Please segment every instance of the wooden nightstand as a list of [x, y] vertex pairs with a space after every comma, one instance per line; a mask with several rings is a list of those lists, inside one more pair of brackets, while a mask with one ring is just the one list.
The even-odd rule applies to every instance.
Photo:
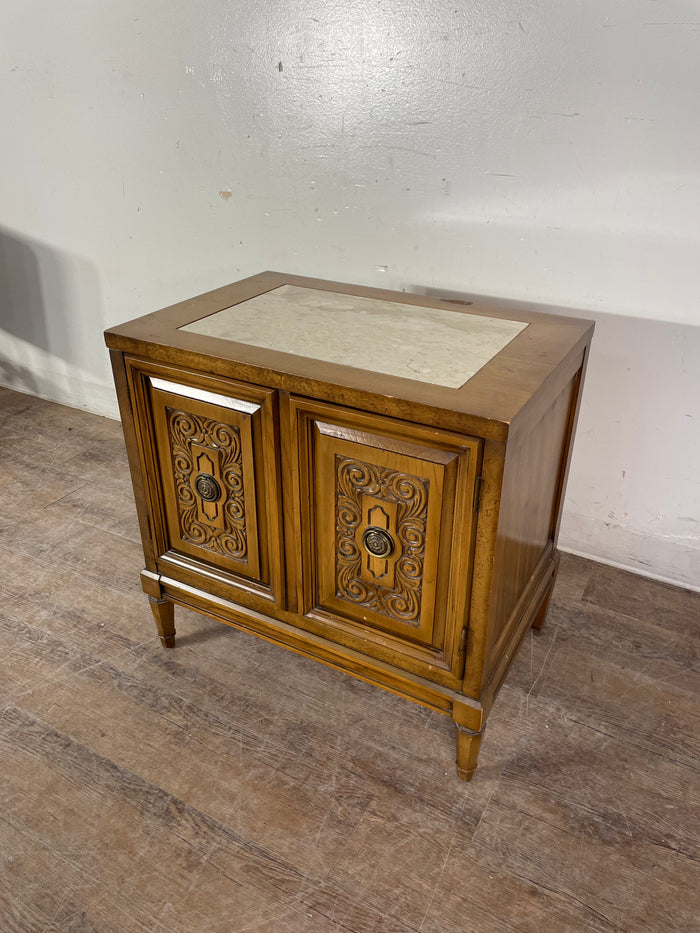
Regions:
[[555, 546], [592, 325], [587, 321], [358, 287], [267, 272], [107, 330], [147, 564], [142, 576], [163, 645], [174, 646], [174, 604], [182, 604], [319, 660], [453, 717], [456, 727], [458, 775], [471, 779], [488, 711], [527, 629], [542, 625], [559, 561]]

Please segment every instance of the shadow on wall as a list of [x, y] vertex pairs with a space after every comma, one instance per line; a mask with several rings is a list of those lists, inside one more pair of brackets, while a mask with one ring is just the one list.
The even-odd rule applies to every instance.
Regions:
[[593, 310], [587, 307], [579, 308], [567, 305], [499, 297], [493, 294], [469, 293], [415, 284], [407, 284], [403, 287], [406, 292], [433, 298], [439, 298], [455, 304], [455, 307], [485, 304], [493, 305], [501, 308], [514, 310], [521, 309], [537, 312], [592, 320], [598, 322], [607, 319], [614, 319], [631, 322], [631, 326], [656, 325], [663, 328], [676, 327], [691, 330], [700, 325], [700, 319], [695, 323], [677, 322], [671, 318], [666, 319], [647, 316], [641, 317], [628, 314], [616, 314], [601, 310]]
[[95, 359], [95, 334], [101, 330], [101, 305], [97, 275], [92, 264], [75, 254], [59, 250], [0, 227], [0, 383], [31, 392], [40, 392], [40, 381], [37, 372], [76, 367], [84, 373], [102, 372], [101, 361]]
[[700, 453], [700, 394], [698, 388], [700, 349], [700, 327], [694, 324], [649, 319], [586, 309], [562, 308], [551, 305], [406, 285], [406, 291], [456, 301], [453, 307], [487, 315], [487, 301], [517, 316], [517, 308], [596, 321], [568, 487], [561, 546], [598, 559], [609, 560], [633, 570], [647, 571], [672, 582], [697, 587], [700, 558], [700, 492], [696, 467]]
[[[657, 444], [660, 427], [668, 434], [673, 428], [675, 445], [663, 454], [666, 461], [684, 444], [697, 443], [696, 421], [698, 414], [697, 375], [700, 356], [700, 327], [696, 324], [687, 324], [535, 302], [500, 298], [473, 293], [464, 293], [416, 285], [407, 285], [405, 291], [444, 299], [471, 312], [488, 314], [486, 303], [517, 314], [517, 309], [592, 320], [596, 323], [583, 398], [595, 406], [599, 416], [604, 412], [616, 432], [636, 430], [635, 449], [639, 454], [647, 446]], [[599, 421], [595, 429], [605, 428], [606, 421]]]

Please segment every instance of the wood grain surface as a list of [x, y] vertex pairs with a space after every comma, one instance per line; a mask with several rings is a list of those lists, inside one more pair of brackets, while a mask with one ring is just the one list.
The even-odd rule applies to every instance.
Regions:
[[[504, 440], [510, 431], [529, 430], [542, 416], [539, 403], [562, 390], [579, 368], [593, 331], [593, 322], [521, 309], [505, 310], [491, 303], [464, 308], [439, 298], [345, 284], [275, 272], [264, 272], [106, 330], [105, 340], [110, 349], [216, 375], [230, 376], [233, 362], [237, 379], [394, 417], [487, 438]], [[456, 315], [486, 315], [530, 324], [459, 389], [373, 372], [370, 379], [364, 369], [291, 354], [179, 329], [185, 325], [285, 284], [418, 306], [448, 309]], [[538, 389], [547, 383], [549, 390], [540, 395]]]
[[163, 652], [138, 580], [144, 560], [120, 425], [0, 388], [2, 514], [0, 518], [0, 929], [5, 933], [424, 933], [588, 933], [697, 933], [700, 910], [698, 863], [700, 844], [698, 595], [564, 554], [543, 632], [529, 633], [490, 716], [476, 777], [465, 785], [454, 774], [451, 720], [348, 676], [184, 609], [177, 609], [178, 648]]

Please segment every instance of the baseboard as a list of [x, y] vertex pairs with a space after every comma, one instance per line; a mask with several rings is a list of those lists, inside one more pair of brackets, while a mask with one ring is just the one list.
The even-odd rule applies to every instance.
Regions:
[[111, 382], [98, 382], [91, 374], [47, 351], [0, 331], [0, 386], [70, 407], [118, 420], [119, 414], [115, 390]]
[[562, 551], [662, 582], [700, 592], [700, 538], [652, 534], [630, 528], [565, 511], [558, 546]]
[[121, 420], [114, 392], [97, 384], [87, 384], [81, 380], [79, 395], [74, 389], [61, 387], [54, 384], [48, 375], [45, 380], [40, 375], [34, 377], [31, 386], [20, 380], [10, 380], [0, 377], [0, 386], [25, 394], [115, 420]]

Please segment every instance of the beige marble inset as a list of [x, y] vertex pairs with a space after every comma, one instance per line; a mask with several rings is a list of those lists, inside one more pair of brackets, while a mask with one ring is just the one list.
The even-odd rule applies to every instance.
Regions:
[[436, 308], [428, 308], [289, 285], [285, 285], [184, 326], [183, 330], [333, 363], [452, 388], [460, 387], [499, 352], [526, 327], [525, 323]]

